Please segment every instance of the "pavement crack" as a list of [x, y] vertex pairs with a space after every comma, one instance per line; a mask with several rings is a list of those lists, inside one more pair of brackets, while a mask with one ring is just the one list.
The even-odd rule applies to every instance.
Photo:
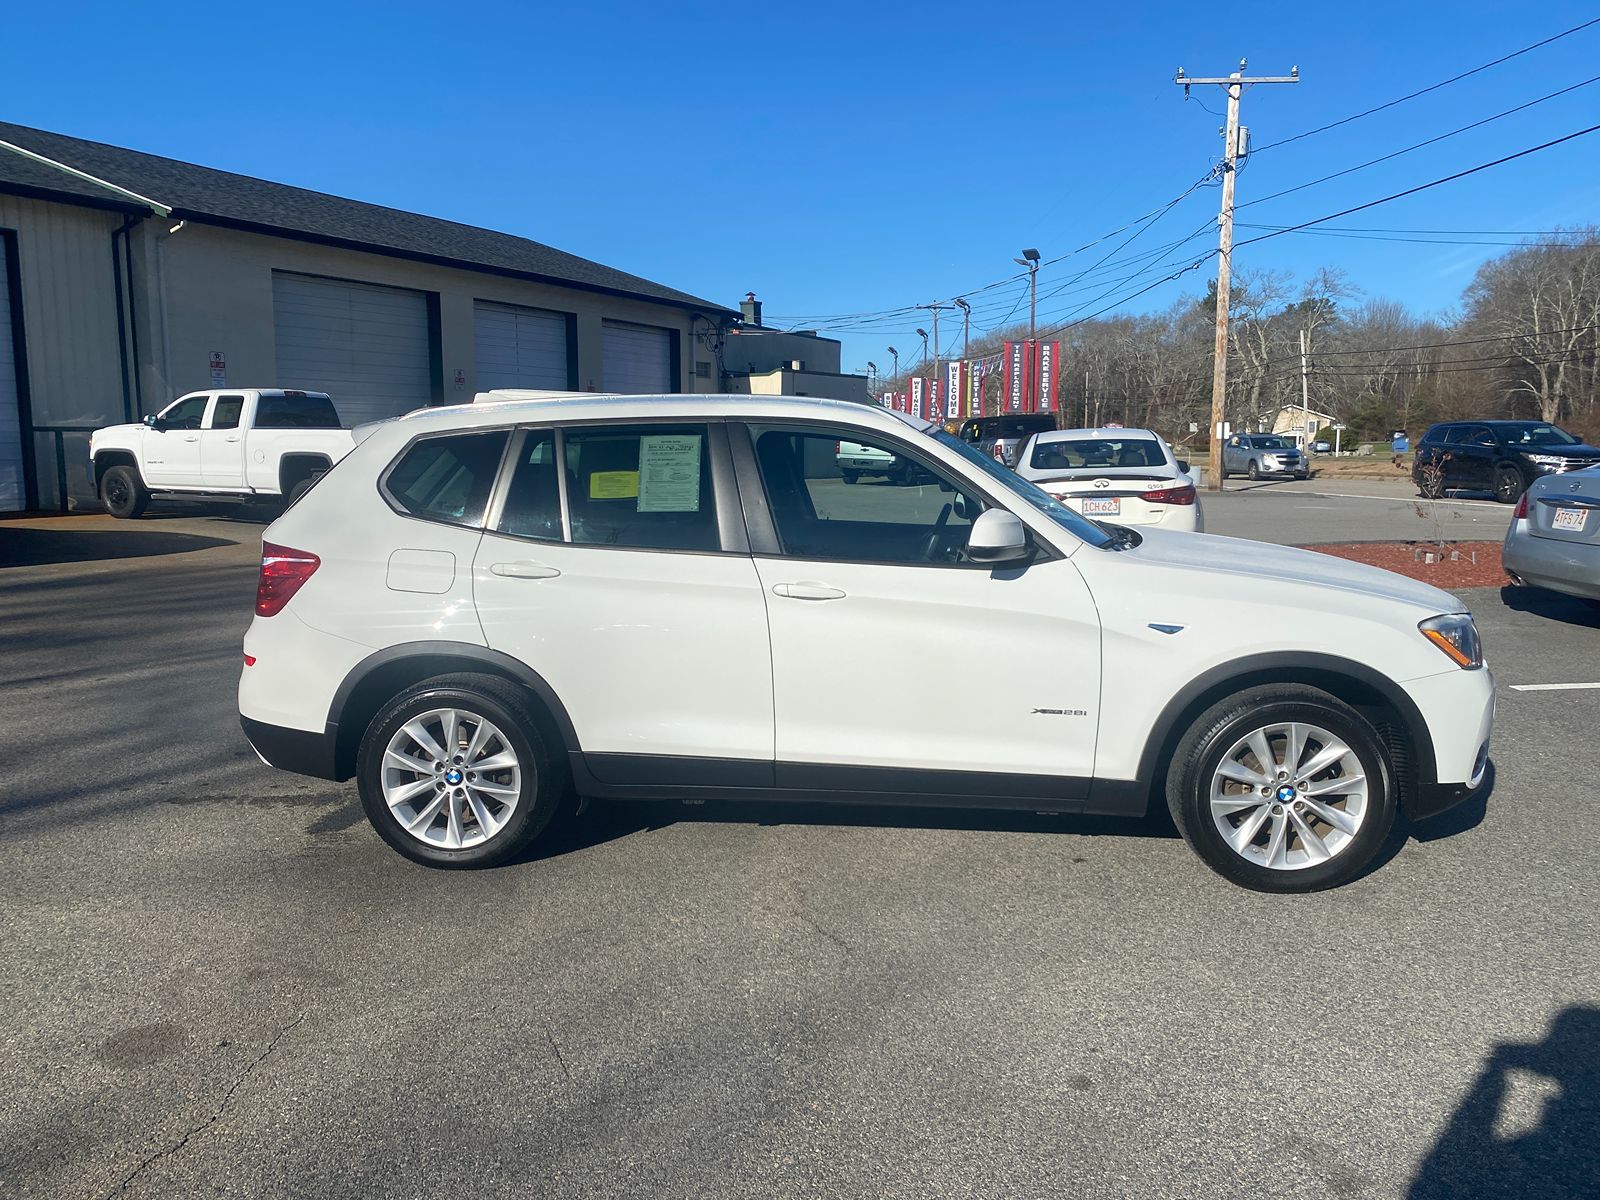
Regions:
[[219, 1121], [223, 1115], [237, 1090], [273, 1052], [280, 1041], [306, 1018], [308, 1011], [302, 1011], [294, 1020], [279, 1029], [263, 1051], [249, 1062], [234, 1079], [213, 1114], [205, 1120], [187, 1130], [177, 1142], [146, 1157], [108, 1193], [108, 1197], [125, 1193], [140, 1174], [157, 1161], [177, 1154], [195, 1137]]
[[552, 1050], [566, 1080], [570, 1082], [572, 1078], [552, 1029], [548, 1021], [543, 1022], [548, 1042]]

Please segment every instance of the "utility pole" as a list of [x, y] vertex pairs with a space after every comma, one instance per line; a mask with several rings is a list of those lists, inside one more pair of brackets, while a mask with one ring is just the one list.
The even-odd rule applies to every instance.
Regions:
[[1270, 77], [1245, 77], [1246, 60], [1241, 58], [1239, 70], [1226, 77], [1190, 78], [1179, 68], [1173, 82], [1184, 87], [1186, 96], [1191, 85], [1217, 85], [1226, 87], [1228, 96], [1222, 181], [1215, 331], [1211, 429], [1207, 484], [1210, 490], [1221, 491], [1222, 428], [1225, 418], [1226, 374], [1236, 163], [1241, 154], [1239, 114], [1241, 96], [1245, 87], [1259, 84], [1299, 83], [1298, 68], [1292, 67], [1290, 76]]
[[933, 355], [932, 372], [930, 378], [930, 396], [939, 377], [939, 313], [942, 308], [947, 306], [938, 303], [923, 305], [917, 305], [916, 308], [929, 310], [932, 314], [933, 340]]
[[1306, 464], [1310, 459], [1312, 438], [1310, 416], [1309, 397], [1308, 341], [1306, 332], [1303, 328], [1300, 332], [1300, 348], [1302, 387], [1302, 403], [1303, 417], [1302, 426], [1304, 437], [1302, 451]]

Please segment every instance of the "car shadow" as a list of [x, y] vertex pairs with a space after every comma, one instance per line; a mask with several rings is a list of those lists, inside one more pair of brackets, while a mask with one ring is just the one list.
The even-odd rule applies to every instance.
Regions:
[[1600, 628], [1600, 603], [1546, 590], [1540, 587], [1507, 585], [1500, 588], [1500, 598], [1508, 609], [1586, 628]]
[[1447, 1126], [1422, 1161], [1407, 1193], [1407, 1200], [1496, 1200], [1500, 1198], [1596, 1196], [1600, 1171], [1600, 1008], [1572, 1005], [1557, 1014], [1542, 1041], [1497, 1043]]
[[1141, 819], [992, 810], [778, 801], [628, 801], [596, 800], [583, 806], [570, 802], [526, 851], [505, 862], [505, 867], [557, 858], [638, 833], [658, 830], [681, 823], [897, 828], [969, 832], [1040, 833], [1173, 839], [1179, 836], [1163, 806], [1152, 806], [1152, 814]]
[[1410, 841], [1425, 843], [1443, 840], [1464, 833], [1481, 824], [1486, 817], [1488, 805], [1496, 784], [1496, 769], [1492, 759], [1486, 766], [1483, 782], [1475, 793], [1465, 801], [1435, 816], [1415, 821], [1404, 819], [1397, 820], [1386, 841], [1366, 867], [1350, 881], [1363, 879], [1381, 870], [1398, 855]]
[[236, 543], [228, 539], [159, 530], [102, 530], [17, 528], [0, 525], [0, 568], [161, 556], [187, 553]]

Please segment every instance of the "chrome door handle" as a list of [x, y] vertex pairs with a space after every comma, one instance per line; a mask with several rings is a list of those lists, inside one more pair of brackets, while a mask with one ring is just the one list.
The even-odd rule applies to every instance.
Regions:
[[225, 439], [226, 442], [231, 443], [236, 443], [241, 439], [237, 436], [230, 436]]
[[561, 573], [558, 569], [530, 560], [495, 563], [488, 569], [495, 575], [509, 578], [530, 579], [541, 579], [558, 577]]
[[814, 582], [796, 582], [794, 583], [780, 583], [773, 586], [772, 590], [775, 595], [786, 598], [816, 601], [844, 598], [847, 594], [842, 590]]
[[183, 439], [187, 442], [196, 442], [200, 440], [197, 434], [192, 436], [187, 436]]

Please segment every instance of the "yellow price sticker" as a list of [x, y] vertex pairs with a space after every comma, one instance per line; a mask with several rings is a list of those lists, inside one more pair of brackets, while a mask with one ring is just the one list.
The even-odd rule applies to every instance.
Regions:
[[620, 499], [637, 497], [639, 493], [639, 471], [604, 471], [591, 474], [589, 481], [589, 498], [593, 500]]

